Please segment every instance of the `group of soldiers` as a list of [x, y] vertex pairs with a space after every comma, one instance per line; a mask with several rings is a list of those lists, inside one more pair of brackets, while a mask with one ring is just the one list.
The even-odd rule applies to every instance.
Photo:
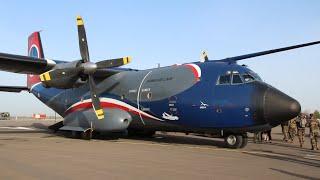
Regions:
[[300, 144], [300, 147], [303, 147], [304, 143], [305, 131], [306, 127], [310, 129], [310, 133], [309, 135], [311, 142], [312, 150], [319, 150], [319, 146], [318, 146], [320, 139], [320, 121], [312, 114], [310, 114], [308, 118], [307, 115], [303, 113], [299, 113], [301, 114], [297, 117], [287, 122], [285, 122], [281, 124], [282, 128], [282, 133], [283, 131], [284, 136], [283, 140], [287, 142], [290, 140], [291, 144], [294, 140], [296, 135], [298, 135], [299, 140]]

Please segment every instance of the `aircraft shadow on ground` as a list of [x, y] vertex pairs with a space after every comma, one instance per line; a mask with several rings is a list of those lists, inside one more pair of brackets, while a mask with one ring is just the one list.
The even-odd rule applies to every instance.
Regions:
[[288, 175], [296, 177], [303, 179], [314, 180], [319, 180], [319, 178], [317, 178], [309, 176], [298, 174], [282, 170], [273, 168], [268, 168], [270, 169], [274, 171], [275, 171]]
[[[94, 139], [101, 140], [112, 140], [123, 139], [138, 140], [145, 141], [153, 143], [165, 144], [190, 145], [210, 146], [221, 147], [221, 148], [225, 147], [225, 145], [223, 141], [219, 141], [212, 139], [197, 138], [197, 137], [191, 135], [187, 136], [172, 135], [166, 134], [156, 134], [155, 136], [151, 137], [130, 136], [118, 133], [106, 133], [95, 136]], [[61, 132], [57, 133], [60, 134]]]
[[198, 138], [191, 135], [187, 136], [183, 136], [163, 134], [158, 134], [154, 137], [148, 137], [150, 138], [142, 137], [122, 137], [126, 139], [130, 139], [141, 140], [146, 141], [154, 143], [172, 144], [189, 145], [212, 146], [218, 147], [220, 148], [224, 148], [225, 146], [224, 142], [222, 141], [218, 141], [214, 139], [210, 139]]
[[309, 149], [301, 148], [296, 145], [292, 145], [291, 143], [284, 144], [280, 143], [272, 143], [270, 145], [272, 146], [276, 146], [289, 148], [298, 150], [304, 152], [314, 153], [316, 151]]
[[[302, 157], [300, 156], [295, 156], [291, 154], [283, 154], [279, 153], [272, 155], [274, 154], [256, 154], [245, 152], [243, 152], [243, 153], [254, 156], [267, 158], [272, 159], [278, 160], [285, 161], [293, 163], [297, 163], [297, 164], [309, 166], [316, 167], [320, 168], [320, 161], [318, 160], [306, 160], [298, 159]], [[279, 155], [283, 155], [284, 156], [279, 156]]]

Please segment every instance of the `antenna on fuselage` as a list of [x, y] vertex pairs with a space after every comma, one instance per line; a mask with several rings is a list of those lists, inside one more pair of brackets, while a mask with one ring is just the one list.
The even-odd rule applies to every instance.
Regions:
[[207, 55], [205, 51], [203, 51], [202, 54], [203, 54], [200, 58], [200, 62], [208, 62], [209, 60]]

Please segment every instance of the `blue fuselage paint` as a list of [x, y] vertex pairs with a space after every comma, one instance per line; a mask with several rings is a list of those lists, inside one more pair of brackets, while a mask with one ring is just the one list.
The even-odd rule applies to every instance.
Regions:
[[[234, 129], [248, 128], [266, 124], [266, 122], [257, 121], [253, 115], [255, 109], [253, 99], [256, 92], [257, 83], [262, 85], [266, 84], [258, 81], [248, 83], [220, 85], [217, 84], [219, 76], [234, 72], [240, 74], [250, 73], [256, 79], [260, 79], [257, 75], [247, 68], [236, 64], [207, 62], [205, 63], [195, 63], [201, 70], [201, 76], [198, 82], [178, 93], [157, 99], [156, 93], [148, 100], [141, 99], [138, 106], [136, 98], [127, 99], [123, 94], [138, 89], [143, 78], [153, 83], [158, 83], [154, 81], [161, 81], [170, 80], [176, 78], [175, 72], [180, 69], [173, 69], [170, 73], [166, 68], [162, 68], [140, 71], [125, 71], [126, 75], [117, 79], [116, 75], [107, 78], [110, 79], [114, 78], [119, 89], [114, 93], [108, 89], [108, 91], [101, 92], [100, 98], [111, 98], [121, 101], [155, 117], [162, 120], [162, 121], [146, 117], [142, 117], [146, 122], [145, 126], [155, 126], [154, 130], [160, 122], [162, 127], [176, 125], [180, 127], [202, 129]], [[78, 88], [64, 90], [52, 88], [44, 88], [41, 83], [33, 87], [32, 92], [35, 96], [45, 104], [64, 117], [67, 109], [73, 105], [86, 99], [90, 99], [89, 88], [88, 83]], [[148, 79], [144, 76], [151, 71], [150, 76], [158, 72], [165, 71], [166, 76], [163, 78]], [[180, 87], [182, 84], [177, 83], [168, 88], [164, 82], [158, 82], [162, 92]], [[137, 76], [137, 81], [132, 84], [136, 89], [129, 87], [128, 82], [125, 81], [127, 76]], [[133, 119], [132, 127], [141, 122], [140, 117], [136, 114], [132, 113]], [[163, 119], [164, 113], [179, 119]], [[157, 88], [157, 85], [153, 85], [150, 92]], [[100, 85], [103, 86], [104, 80], [99, 80]], [[158, 124], [148, 123], [153, 121], [159, 121]], [[143, 88], [148, 86], [144, 82]], [[150, 91], [146, 87], [146, 91]]]

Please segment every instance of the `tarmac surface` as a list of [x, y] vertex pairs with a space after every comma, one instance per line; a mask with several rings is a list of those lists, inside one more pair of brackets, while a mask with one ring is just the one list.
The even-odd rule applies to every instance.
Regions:
[[304, 148], [299, 148], [297, 136], [294, 143], [287, 143], [282, 141], [281, 127], [277, 127], [272, 130], [273, 139], [272, 143], [254, 144], [251, 139], [245, 148], [236, 150], [224, 148], [224, 144], [222, 139], [202, 137], [191, 135], [187, 136], [181, 133], [170, 133], [164, 134], [157, 132], [155, 138], [128, 138], [120, 135], [104, 136], [89, 141], [64, 137], [61, 133], [55, 134], [51, 133], [44, 128], [53, 121], [30, 121], [0, 121], [0, 179], [120, 179], [153, 179], [182, 179], [186, 180], [217, 179], [305, 179], [313, 180], [320, 179], [320, 151], [311, 151], [310, 140], [307, 136]]

